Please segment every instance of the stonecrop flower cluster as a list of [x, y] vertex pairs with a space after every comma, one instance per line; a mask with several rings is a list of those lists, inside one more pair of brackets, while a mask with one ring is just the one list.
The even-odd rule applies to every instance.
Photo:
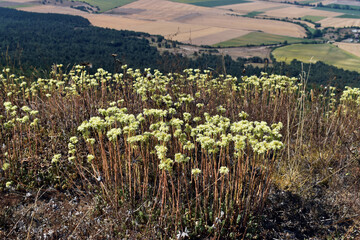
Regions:
[[[282, 76], [264, 74], [259, 78], [254, 76], [238, 79], [229, 75], [219, 75], [215, 77], [212, 72], [195, 69], [187, 69], [180, 73], [164, 74], [157, 70], [145, 69], [143, 71], [122, 66], [120, 73], [113, 74], [99, 68], [94, 74], [90, 74], [84, 66], [76, 66], [68, 73], [64, 73], [62, 65], [55, 65], [49, 78], [39, 78], [34, 81], [29, 81], [22, 77], [18, 78], [5, 69], [0, 76], [0, 80], [7, 94], [1, 105], [0, 121], [3, 126], [6, 139], [14, 142], [21, 136], [27, 135], [27, 144], [23, 153], [30, 153], [42, 163], [36, 165], [48, 166], [57, 182], [61, 182], [60, 171], [67, 169], [76, 170], [77, 174], [69, 174], [75, 183], [77, 177], [83, 178], [85, 183], [98, 183], [102, 192], [119, 200], [121, 193], [133, 199], [138, 198], [143, 200], [150, 199], [160, 210], [160, 215], [165, 216], [165, 212], [171, 210], [178, 217], [186, 212], [185, 208], [176, 209], [185, 202], [190, 209], [195, 208], [196, 215], [201, 215], [201, 209], [214, 209], [212, 216], [207, 216], [209, 221], [216, 221], [216, 216], [223, 212], [224, 201], [230, 201], [229, 196], [233, 196], [232, 205], [237, 204], [239, 210], [244, 201], [251, 202], [270, 184], [270, 172], [274, 163], [278, 161], [284, 145], [282, 141], [282, 124], [276, 117], [278, 108], [285, 99], [281, 94], [295, 94], [302, 89], [295, 79]], [[11, 171], [18, 150], [6, 145], [7, 156], [0, 161], [3, 171]], [[252, 105], [260, 102], [269, 108], [265, 111], [274, 111], [274, 115], [268, 114], [265, 119], [255, 113], [262, 110]], [[48, 133], [44, 141], [33, 142], [29, 139], [38, 139], [39, 134]], [[251, 208], [261, 206], [261, 200], [255, 203]], [[254, 192], [247, 189], [251, 187], [258, 189]], [[232, 214], [239, 214], [237, 209]], [[39, 147], [48, 144], [52, 146]]]
[[[101, 69], [95, 75], [98, 84], [110, 85], [114, 82], [119, 83], [122, 88], [132, 89], [133, 97], [144, 103], [130, 114], [125, 99], [120, 99], [108, 103], [108, 107], [98, 109], [98, 115], [84, 121], [77, 129], [87, 143], [102, 141], [104, 136], [115, 145], [124, 141], [134, 154], [140, 154], [146, 144], [146, 150], [158, 158], [158, 169], [172, 172], [174, 164], [187, 164], [196, 171], [192, 173], [196, 175], [201, 164], [197, 160], [198, 149], [205, 154], [219, 157], [220, 152], [227, 153], [240, 158], [247, 154], [264, 155], [278, 151], [283, 147], [280, 131], [282, 127], [282, 123], [277, 123], [270, 126], [264, 121], [247, 121], [248, 114], [243, 111], [238, 112], [237, 119], [226, 117], [228, 110], [226, 106], [230, 106], [229, 99], [213, 106], [206, 106], [207, 99], [215, 92], [219, 95], [233, 98], [235, 94], [241, 95], [243, 91], [248, 91], [255, 87], [263, 90], [274, 91], [282, 90], [291, 91], [297, 91], [296, 80], [281, 76], [272, 75], [268, 77], [265, 75], [260, 78], [252, 77], [243, 79], [243, 84], [237, 85], [237, 79], [230, 76], [221, 76], [217, 78], [210, 78], [208, 70], [203, 73], [199, 70], [188, 69], [184, 71], [184, 75], [176, 74], [164, 75], [156, 70], [152, 74], [150, 69], [145, 69], [145, 74], [124, 66], [124, 73], [113, 76]], [[90, 80], [82, 73], [74, 79], [84, 86], [82, 82], [88, 82], [89, 87], [94, 86], [94, 79]], [[95, 156], [91, 155], [88, 159], [90, 163]], [[205, 112], [208, 108], [211, 112]]]

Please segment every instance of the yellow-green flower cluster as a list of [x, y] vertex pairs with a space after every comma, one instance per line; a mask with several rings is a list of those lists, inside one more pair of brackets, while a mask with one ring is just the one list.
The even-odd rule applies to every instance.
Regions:
[[92, 162], [95, 157], [93, 156], [95, 155], [89, 154], [87, 156], [87, 162], [90, 163]]
[[2, 167], [2, 170], [5, 171], [8, 169], [9, 169], [10, 165], [9, 163], [4, 163]]
[[114, 129], [110, 129], [107, 133], [107, 136], [110, 142], [116, 142], [118, 138], [121, 134], [122, 132], [120, 128], [112, 128]]
[[220, 174], [227, 175], [229, 173], [229, 169], [225, 166], [221, 166], [223, 167], [220, 167], [219, 172]]
[[280, 91], [290, 93], [299, 90], [299, 84], [297, 84], [298, 79], [296, 78], [290, 78], [285, 76], [277, 75], [272, 75], [268, 76], [266, 73], [262, 73], [264, 74], [259, 78], [257, 76], [253, 76], [249, 77], [246, 76], [242, 78], [242, 82], [240, 85], [240, 89], [245, 90], [268, 91], [273, 93], [277, 93]]
[[180, 153], [176, 153], [175, 156], [175, 162], [180, 163], [185, 163], [189, 161], [190, 159], [190, 158], [185, 156], [185, 155]]
[[342, 104], [346, 104], [348, 105], [355, 104], [358, 106], [360, 106], [360, 88], [353, 88], [346, 86], [344, 91], [343, 92], [341, 96], [340, 101]]
[[55, 154], [52, 159], [51, 162], [54, 163], [58, 163], [61, 157], [61, 154]]
[[170, 172], [172, 171], [173, 160], [169, 158], [162, 160], [161, 161], [159, 165], [159, 169], [164, 170]]
[[75, 136], [71, 136], [73, 137], [70, 137], [68, 145], [68, 153], [69, 155], [68, 160], [73, 163], [74, 162], [76, 158], [75, 153], [76, 155], [76, 145], [78, 142], [78, 138]]
[[195, 168], [191, 170], [191, 174], [195, 176], [198, 176], [201, 172], [202, 171], [198, 168]]

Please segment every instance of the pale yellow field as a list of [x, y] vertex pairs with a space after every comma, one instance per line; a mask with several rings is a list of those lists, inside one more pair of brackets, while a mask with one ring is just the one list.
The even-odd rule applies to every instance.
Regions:
[[360, 19], [339, 18], [327, 18], [320, 21], [319, 20], [319, 24], [320, 22], [322, 27], [347, 27], [356, 26], [360, 26]]
[[188, 43], [191, 41], [194, 44], [202, 45], [203, 44], [213, 44], [247, 34], [250, 31], [230, 31], [226, 28], [212, 27], [200, 25], [183, 23], [179, 22], [160, 21], [138, 20], [140, 19], [129, 18], [117, 15], [100, 14], [90, 14], [74, 9], [69, 8], [45, 5], [45, 6], [28, 7], [20, 10], [44, 13], [58, 13], [76, 15], [82, 16], [88, 19], [95, 26], [111, 28], [121, 30], [125, 29], [129, 30], [145, 32], [156, 35], [162, 35], [169, 39], [175, 40]]
[[40, 6], [35, 6], [22, 8], [18, 8], [18, 10], [29, 11], [29, 12], [48, 13], [55, 13], [64, 14], [77, 15], [87, 17], [85, 16], [89, 15], [88, 13], [75, 9], [67, 7], [56, 6], [52, 5], [38, 5]]
[[321, 4], [326, 5], [336, 3], [334, 0], [325, 0], [320, 2], [323, 3]]
[[333, 44], [344, 50], [350, 53], [360, 57], [360, 44], [356, 43], [347, 43], [337, 42]]
[[[227, 13], [233, 13], [224, 9], [202, 7], [163, 0], [140, 0], [119, 8], [123, 10], [130, 9], [137, 9], [138, 13], [126, 15], [127, 18], [147, 20], [153, 20], [144, 27], [130, 30], [150, 32], [158, 28], [154, 22], [165, 21], [161, 23], [166, 26], [166, 30], [162, 30], [163, 34], [169, 36], [178, 33], [175, 39], [180, 41], [184, 41], [184, 35], [188, 41], [190, 29], [186, 29], [187, 26], [191, 25], [191, 38], [195, 44], [199, 41], [204, 44], [206, 36], [216, 39], [214, 40], [208, 39], [206, 42], [216, 43], [215, 40], [231, 39], [237, 36], [243, 35], [250, 31], [258, 30], [275, 34], [292, 36], [297, 37], [301, 37], [305, 36], [304, 30], [300, 27], [293, 24], [282, 22], [276, 22], [268, 20], [258, 20], [227, 15]], [[167, 32], [172, 25], [175, 26], [175, 30]], [[197, 28], [199, 25], [204, 27], [199, 30]]]
[[297, 18], [302, 17], [308, 15], [318, 16], [331, 17], [335, 17], [341, 15], [343, 15], [343, 13], [339, 13], [327, 11], [317, 10], [307, 7], [294, 6], [290, 6], [290, 7], [279, 9], [267, 11], [263, 14], [270, 16], [282, 18], [286, 17], [291, 18]]
[[196, 24], [203, 25], [220, 27], [234, 30], [261, 31], [268, 33], [280, 35], [284, 35], [294, 37], [305, 37], [305, 32], [303, 28], [297, 25], [290, 23], [271, 20], [257, 19], [243, 17], [239, 17], [226, 15], [203, 15], [183, 22], [191, 24]]
[[197, 14], [223, 14], [229, 11], [221, 9], [201, 7], [189, 4], [185, 4], [166, 0], [139, 0], [132, 3], [126, 5], [116, 9], [133, 9], [142, 10], [140, 13], [136, 14], [127, 15], [127, 17], [131, 18], [151, 20], [158, 20], [177, 21], [177, 18], [180, 18]]
[[191, 43], [189, 39], [189, 34], [187, 40], [186, 38], [186, 33], [185, 36], [184, 43], [189, 43], [197, 45], [211, 45], [231, 39], [239, 37], [247, 34], [251, 32], [250, 31], [240, 30], [233, 30], [225, 29], [221, 32], [217, 32], [213, 34], [211, 34], [208, 32], [202, 36], [193, 36], [193, 34], [191, 34]]
[[41, 1], [35, 0], [20, 0], [12, 1], [8, 0], [6, 1], [17, 3], [19, 3], [19, 5], [25, 3], [37, 3], [41, 4]]
[[[23, 8], [23, 10], [27, 11], [57, 13], [79, 15], [88, 19], [94, 26], [105, 27], [121, 30], [124, 29], [162, 35], [168, 39], [199, 45], [214, 44], [242, 36], [252, 31], [261, 31], [269, 33], [294, 37], [304, 37], [305, 33], [304, 29], [297, 25], [285, 22], [230, 16], [232, 12], [225, 9], [202, 7], [163, 0], [140, 0], [111, 11], [114, 14], [90, 14], [78, 10], [65, 7], [45, 5]], [[125, 15], [115, 14], [118, 12], [129, 13]], [[271, 2], [266, 6], [272, 6]]]
[[228, 5], [218, 7], [218, 8], [227, 9], [232, 9], [234, 12], [246, 14], [246, 13], [256, 11], [263, 11], [268, 9], [277, 8], [286, 8], [290, 6], [287, 4], [273, 2], [265, 1], [256, 1], [254, 2], [244, 3], [240, 4]]

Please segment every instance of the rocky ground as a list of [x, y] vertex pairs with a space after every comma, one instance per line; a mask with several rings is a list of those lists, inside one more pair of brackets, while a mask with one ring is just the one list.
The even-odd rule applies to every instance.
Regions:
[[[127, 226], [135, 222], [130, 211], [125, 208], [116, 213], [99, 198], [93, 195], [86, 195], [81, 192], [62, 192], [52, 189], [42, 189], [37, 192], [21, 192], [13, 190], [0, 193], [0, 239], [156, 239], [154, 234], [156, 230], [150, 227], [129, 231]], [[322, 189], [318, 189], [316, 194], [310, 198], [306, 199], [287, 191], [273, 190], [270, 195], [261, 219], [250, 224], [246, 239], [354, 239], [360, 237], [360, 233], [355, 223], [354, 219], [342, 218], [340, 207], [327, 204], [326, 195]]]

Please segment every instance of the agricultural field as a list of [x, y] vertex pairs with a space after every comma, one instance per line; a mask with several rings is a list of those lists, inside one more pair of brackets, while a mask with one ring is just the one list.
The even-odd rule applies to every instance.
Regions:
[[213, 26], [226, 28], [236, 30], [259, 31], [279, 35], [284, 35], [292, 37], [299, 37], [301, 38], [306, 36], [304, 28], [298, 25], [292, 23], [273, 20], [258, 19], [242, 17], [236, 16], [203, 14], [199, 16], [183, 21], [184, 23], [193, 24], [199, 24], [207, 26]]
[[262, 11], [254, 11], [250, 12], [246, 13], [248, 14], [243, 15], [243, 17], [250, 17], [251, 18], [263, 13], [265, 12]]
[[337, 42], [333, 44], [335, 45], [342, 49], [359, 57], [360, 57], [360, 44], [356, 43], [347, 43], [341, 42]]
[[359, 19], [360, 17], [360, 15], [353, 15], [349, 14], [345, 14], [337, 17], [338, 18], [350, 18]]
[[312, 62], [321, 61], [327, 64], [335, 66], [347, 70], [356, 71], [360, 72], [360, 57], [350, 53], [336, 46], [329, 44], [293, 44], [295, 45], [286, 46], [275, 49], [272, 53], [277, 61], [283, 61], [288, 63], [295, 59], [304, 62], [308, 63]]
[[303, 20], [308, 20], [313, 22], [317, 22], [321, 20], [327, 18], [323, 16], [315, 16], [311, 15], [307, 15], [301, 18]]
[[[295, 6], [278, 2], [256, 1], [250, 2], [233, 0], [225, 3], [221, 6], [217, 6], [215, 1], [184, 0], [180, 1], [153, 0], [149, 1], [145, 0], [127, 1], [110, 1], [100, 7], [103, 14], [90, 14], [63, 6], [50, 5], [19, 8], [27, 11], [61, 13], [79, 15], [88, 19], [94, 26], [105, 27], [121, 30], [125, 29], [135, 31], [145, 32], [156, 35], [161, 35], [168, 39], [199, 46], [204, 45], [211, 45], [223, 47], [231, 47], [251, 45], [274, 44], [286, 42], [290, 44], [309, 40], [303, 39], [306, 35], [304, 28], [293, 23], [264, 19], [257, 19], [253, 17], [266, 17], [306, 19], [320, 23], [322, 27], [360, 25], [360, 19], [350, 19], [342, 12], [328, 11], [324, 8], [314, 9], [310, 7]], [[315, 31], [312, 23], [301, 21], [309, 26], [310, 31]], [[100, 1], [88, 1], [93, 6]], [[206, 4], [212, 3], [209, 7], [202, 7]], [[124, 6], [116, 7], [123, 4]]]
[[238, 38], [233, 39], [213, 45], [213, 46], [218, 47], [235, 47], [239, 46], [256, 45], [266, 45], [284, 43], [285, 41], [290, 44], [293, 43], [305, 42], [309, 42], [312, 40], [307, 39], [297, 38], [271, 34], [260, 32], [252, 32], [248, 34]]
[[40, 6], [35, 6], [16, 8], [19, 10], [31, 12], [44, 13], [50, 13], [67, 14], [81, 16], [86, 18], [91, 15], [89, 14], [84, 12], [73, 8], [59, 6], [49, 5], [38, 5]]
[[104, 12], [114, 8], [128, 4], [134, 1], [135, 0], [105, 0], [107, 1], [101, 0], [74, 0], [76, 1], [85, 2], [95, 7], [99, 7], [100, 11], [100, 12]]
[[21, 4], [17, 5], [9, 4], [2, 4], [0, 1], [0, 7], [4, 7], [16, 9], [21, 8], [31, 7], [37, 5], [35, 4]]
[[[360, 26], [360, 19], [356, 18], [347, 18], [335, 17], [337, 18], [331, 17], [333, 18], [327, 18], [320, 21], [317, 23], [320, 23], [322, 27], [332, 27], [339, 28], [356, 26]], [[339, 15], [340, 16], [344, 14]]]
[[[92, 24], [96, 26], [113, 28], [119, 30], [123, 29], [146, 32], [152, 34], [159, 34], [169, 39], [197, 45], [210, 45], [236, 38], [247, 34], [253, 31], [261, 31], [267, 33], [301, 38], [306, 36], [305, 31], [302, 27], [291, 23], [271, 20], [257, 19], [235, 16], [230, 16], [234, 12], [223, 8], [208, 8], [176, 2], [161, 0], [145, 1], [147, 0], [138, 0], [124, 6], [112, 9], [102, 14], [90, 14], [59, 6], [39, 6], [21, 9], [28, 11], [41, 12], [64, 13], [80, 15], [89, 19]], [[277, 5], [282, 6], [277, 3], [270, 3], [262, 7], [271, 8]]]
[[358, 10], [354, 10], [338, 9], [326, 7], [317, 7], [313, 9], [319, 10], [332, 12], [341, 13], [343, 14], [338, 16], [338, 17], [341, 16], [345, 15], [350, 16], [354, 16], [355, 18], [360, 16], [360, 11]]
[[288, 7], [286, 8], [276, 9], [264, 12], [268, 16], [280, 18], [286, 18], [284, 17], [293, 18], [301, 18], [305, 16], [311, 16], [330, 17], [334, 17], [342, 15], [342, 13], [330, 11], [327, 11], [321, 8], [313, 9], [314, 8], [296, 6], [292, 5], [288, 5]]
[[230, 9], [235, 12], [238, 13], [242, 14], [246, 14], [250, 12], [263, 12], [277, 9], [286, 8], [290, 6], [288, 4], [272, 2], [268, 1], [251, 1], [251, 2], [239, 4], [230, 5], [220, 6], [218, 8], [230, 10]]
[[219, 48], [218, 51], [223, 55], [229, 55], [234, 59], [238, 58], [239, 57], [245, 58], [258, 57], [263, 58], [261, 59], [268, 58], [269, 60], [272, 49], [270, 46], [256, 46], [252, 47], [244, 47], [224, 48]]
[[31, 7], [32, 6], [38, 5], [41, 3], [31, 0], [17, 0], [15, 1], [0, 1], [0, 7], [13, 8]]
[[246, 3], [250, 1], [244, 0], [171, 0], [171, 1], [183, 3], [189, 4], [206, 7], [214, 7], [228, 5], [243, 3]]

